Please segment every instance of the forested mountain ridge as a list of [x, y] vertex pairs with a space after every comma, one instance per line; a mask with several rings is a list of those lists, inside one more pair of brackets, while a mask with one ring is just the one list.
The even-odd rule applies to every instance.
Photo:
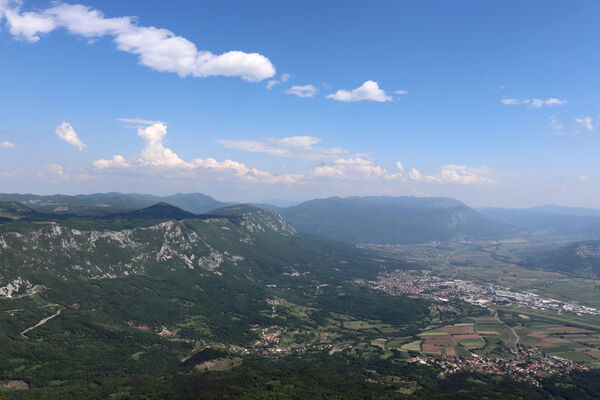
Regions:
[[345, 198], [334, 197], [308, 201], [296, 206], [280, 209], [281, 214], [300, 230], [332, 239], [358, 243], [376, 243], [381, 244], [404, 243], [420, 243], [432, 241], [447, 241], [459, 238], [469, 238], [486, 239], [503, 237], [513, 230], [509, 225], [495, 222], [482, 217], [479, 213], [456, 200], [448, 198], [386, 197], [351, 197]]
[[133, 193], [129, 194], [118, 193], [99, 193], [84, 195], [43, 195], [7, 193], [0, 193], [0, 202], [18, 202], [38, 212], [44, 213], [69, 214], [83, 216], [99, 216], [141, 209], [162, 202], [178, 207], [195, 214], [204, 213], [213, 209], [231, 204], [216, 200], [209, 196], [199, 193], [180, 193], [163, 197], [159, 196]]

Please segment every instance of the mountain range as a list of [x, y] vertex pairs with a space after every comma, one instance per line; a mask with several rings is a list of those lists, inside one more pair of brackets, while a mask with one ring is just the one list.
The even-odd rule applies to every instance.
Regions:
[[[473, 209], [457, 200], [448, 198], [398, 197], [338, 197], [310, 200], [294, 206], [280, 207], [261, 203], [254, 206], [275, 211], [303, 232], [350, 243], [407, 244], [464, 239], [487, 240], [537, 232], [592, 238], [600, 235], [600, 210], [549, 205], [525, 209], [489, 208]], [[213, 210], [235, 204], [219, 201], [202, 193], [177, 194], [163, 197], [141, 194], [100, 193], [96, 194], [70, 196], [64, 195], [0, 194], [0, 200], [6, 208], [11, 201], [14, 207], [28, 207], [20, 212], [32, 217], [53, 214], [56, 218], [79, 217], [113, 217], [118, 215], [125, 219], [128, 212], [154, 214], [158, 210], [149, 207], [159, 204], [177, 207], [178, 219], [189, 218], [193, 214], [210, 214]], [[6, 218], [7, 212], [0, 209], [0, 223]]]

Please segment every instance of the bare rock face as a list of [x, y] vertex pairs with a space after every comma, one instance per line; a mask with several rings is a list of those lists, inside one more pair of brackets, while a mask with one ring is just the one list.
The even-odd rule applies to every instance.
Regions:
[[283, 217], [274, 211], [259, 209], [258, 210], [242, 214], [242, 220], [241, 225], [249, 231], [252, 232], [263, 232], [272, 231], [282, 235], [289, 236], [297, 234], [297, 231], [295, 227], [287, 222]]
[[227, 262], [236, 267], [245, 262], [245, 258], [239, 255], [244, 246], [255, 246], [257, 237], [266, 233], [288, 236], [295, 235], [297, 230], [278, 214], [272, 211], [253, 208], [232, 216], [220, 216], [208, 219], [173, 220], [126, 229], [83, 229], [56, 222], [43, 222], [27, 229], [0, 231], [0, 297], [10, 297], [30, 289], [36, 282], [30, 278], [40, 273], [48, 272], [65, 281], [73, 279], [112, 279], [124, 276], [148, 274], [150, 270], [174, 271], [183, 269], [190, 270], [197, 269], [215, 273]]
[[19, 390], [28, 390], [30, 385], [26, 382], [22, 380], [13, 380], [1, 385], [0, 384], [0, 388], [6, 389]]

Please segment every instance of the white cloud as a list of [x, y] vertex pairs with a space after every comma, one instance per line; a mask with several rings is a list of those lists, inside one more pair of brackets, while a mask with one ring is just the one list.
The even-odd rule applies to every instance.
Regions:
[[267, 143], [259, 141], [253, 140], [219, 140], [218, 143], [227, 148], [246, 151], [251, 152], [261, 153], [265, 153], [278, 156], [289, 156], [291, 153], [289, 149], [275, 147]]
[[276, 80], [269, 80], [266, 86], [267, 89], [270, 90], [275, 86], [282, 83]]
[[13, 170], [3, 171], [5, 170], [0, 171], [0, 177], [13, 177], [17, 175], [20, 171], [20, 169], [15, 169], [17, 170]]
[[592, 118], [590, 117], [584, 117], [582, 118], [575, 118], [575, 122], [583, 127], [587, 130], [591, 131], [594, 130], [594, 127], [592, 123]]
[[136, 118], [117, 118], [117, 121], [138, 125], [150, 125], [161, 122], [161, 121]]
[[400, 162], [396, 162], [396, 166], [399, 171], [402, 172], [404, 171], [404, 167], [402, 163]]
[[236, 178], [245, 182], [270, 184], [279, 183], [291, 184], [300, 182], [305, 176], [298, 174], [287, 174], [277, 175], [254, 168], [249, 168], [245, 165], [236, 161], [226, 160], [219, 162], [212, 158], [201, 159], [197, 158], [189, 162], [181, 159], [175, 152], [164, 146], [164, 138], [167, 132], [167, 126], [160, 122], [137, 129], [137, 134], [145, 141], [145, 146], [134, 160], [127, 162], [124, 157], [117, 155], [108, 160], [102, 159], [94, 161], [93, 166], [98, 170], [134, 170], [141, 173], [163, 174], [170, 177], [175, 176], [186, 177], [190, 179], [200, 178], [202, 174], [220, 178]]
[[312, 172], [312, 176], [318, 178], [322, 178], [348, 180], [375, 180], [380, 179], [389, 180], [402, 177], [403, 168], [400, 162], [395, 164], [399, 172], [393, 173], [378, 165], [372, 160], [359, 157], [352, 158], [339, 158], [325, 164], [316, 167]]
[[122, 155], [114, 155], [111, 160], [100, 159], [93, 162], [94, 168], [99, 169], [118, 168], [129, 167], [129, 164]]
[[567, 101], [558, 99], [556, 98], [549, 98], [545, 100], [539, 99], [532, 99], [532, 105], [535, 107], [548, 106], [552, 107], [553, 106], [559, 106], [567, 103]]
[[283, 82], [287, 82], [291, 77], [291, 74], [287, 73], [284, 73], [280, 75], [282, 83]]
[[308, 150], [312, 149], [314, 145], [318, 144], [322, 140], [316, 137], [308, 136], [295, 136], [293, 137], [286, 137], [276, 140], [276, 143], [286, 147], [297, 148], [301, 149]]
[[261, 140], [220, 140], [216, 142], [227, 148], [258, 153], [264, 153], [279, 156], [300, 159], [325, 160], [335, 158], [348, 153], [348, 151], [340, 148], [331, 148], [317, 147], [316, 145], [321, 142], [320, 138], [309, 136], [293, 136], [295, 137], [272, 138], [268, 138]]
[[503, 98], [500, 100], [502, 104], [509, 105], [513, 105], [526, 104], [530, 102], [529, 100], [522, 100], [515, 98]]
[[556, 131], [558, 135], [562, 134], [562, 129], [563, 131], [564, 126], [556, 117], [555, 115], [554, 115], [550, 117], [550, 121], [548, 124], [548, 125], [552, 130]]
[[61, 164], [55, 163], [45, 165], [44, 169], [37, 174], [39, 179], [50, 181], [64, 180], [69, 179], [70, 176], [66, 173], [64, 168]]
[[409, 173], [409, 178], [416, 181], [421, 180], [422, 177], [420, 172], [416, 169], [414, 168], [413, 167]]
[[449, 164], [441, 167], [440, 170], [440, 174], [433, 176], [426, 176], [425, 181], [433, 183], [445, 183], [468, 184], [485, 184], [494, 183], [494, 181], [487, 177], [492, 174], [490, 169], [486, 167], [469, 167], [462, 165]]
[[393, 92], [398, 95], [403, 95], [408, 94], [408, 91], [406, 90], [397, 90]]
[[15, 147], [15, 144], [12, 142], [6, 141], [2, 141], [4, 142], [0, 142], [0, 148], [11, 148]]
[[577, 178], [581, 181], [584, 182], [589, 180], [589, 176], [584, 175], [581, 175]]
[[305, 98], [314, 97], [317, 92], [317, 88], [314, 85], [310, 84], [309, 84], [301, 86], [297, 85], [293, 86], [290, 88], [285, 90], [284, 93], [289, 94], [295, 95], [299, 97]]
[[76, 147], [82, 152], [86, 147], [80, 140], [77, 135], [71, 124], [67, 122], [62, 122], [55, 130], [55, 134], [62, 140]]
[[83, 5], [58, 3], [42, 11], [20, 12], [19, 2], [15, 5], [4, 10], [9, 31], [13, 36], [33, 43], [39, 40], [40, 36], [62, 27], [71, 33], [90, 39], [111, 36], [119, 50], [137, 55], [139, 63], [157, 71], [177, 73], [181, 77], [237, 76], [248, 81], [261, 81], [275, 75], [275, 69], [268, 58], [258, 53], [247, 53], [240, 51], [229, 51], [219, 55], [203, 50], [198, 50], [194, 43], [166, 29], [138, 26], [136, 17], [107, 18], [99, 11]]
[[369, 101], [384, 102], [392, 101], [392, 97], [387, 95], [384, 90], [380, 89], [377, 82], [368, 79], [361, 87], [349, 91], [340, 89], [336, 93], [328, 95], [325, 97], [332, 99], [345, 102], [353, 102], [365, 100]]
[[529, 99], [507, 98], [503, 98], [499, 101], [505, 105], [530, 105], [533, 107], [538, 108], [546, 106], [549, 107], [559, 106], [567, 103], [567, 101], [554, 98], [543, 99], [535, 98]]

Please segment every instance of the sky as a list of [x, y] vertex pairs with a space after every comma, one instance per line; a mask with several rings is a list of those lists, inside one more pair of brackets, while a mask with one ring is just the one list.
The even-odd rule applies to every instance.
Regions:
[[600, 54], [598, 50], [600, 3], [596, 1], [338, 1], [108, 1], [35, 1], [0, 0], [0, 192], [58, 193], [133, 192], [163, 195], [181, 192], [202, 192], [224, 201], [254, 202], [268, 200], [281, 203], [333, 196], [374, 195], [448, 196], [474, 206], [527, 207], [549, 203], [600, 208]]

